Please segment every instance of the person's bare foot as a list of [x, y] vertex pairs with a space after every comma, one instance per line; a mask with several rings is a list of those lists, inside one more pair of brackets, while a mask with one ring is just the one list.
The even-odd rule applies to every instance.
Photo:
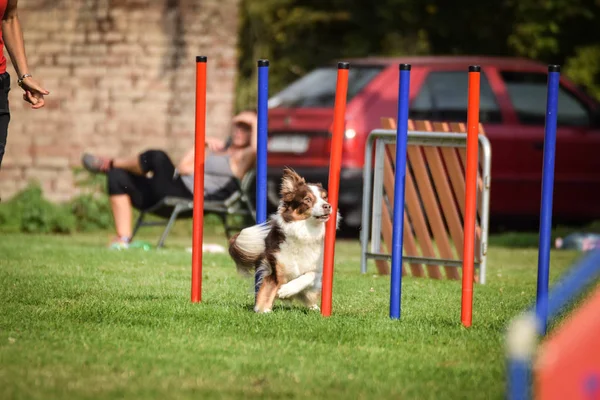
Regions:
[[88, 153], [85, 153], [82, 157], [82, 163], [85, 169], [93, 173], [106, 173], [112, 166], [112, 160], [108, 158], [98, 157]]

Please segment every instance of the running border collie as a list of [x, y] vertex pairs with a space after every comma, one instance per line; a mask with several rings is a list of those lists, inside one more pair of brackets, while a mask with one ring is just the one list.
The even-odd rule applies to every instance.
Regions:
[[[264, 313], [271, 312], [276, 298], [288, 300], [297, 300], [310, 309], [319, 310], [318, 302], [321, 286], [325, 224], [331, 217], [332, 211], [327, 192], [320, 183], [308, 183], [293, 170], [289, 168], [284, 168], [280, 194], [280, 202], [277, 212], [271, 216], [267, 222], [246, 228], [229, 240], [229, 253], [235, 262], [238, 271], [245, 275], [250, 275], [251, 271], [258, 271], [262, 277], [254, 308], [255, 312]], [[338, 211], [336, 225], [339, 226], [340, 216]]]

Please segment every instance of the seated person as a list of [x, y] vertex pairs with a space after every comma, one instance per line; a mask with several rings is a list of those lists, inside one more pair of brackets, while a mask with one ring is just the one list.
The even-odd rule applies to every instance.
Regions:
[[[184, 156], [176, 167], [165, 152], [158, 150], [149, 150], [131, 158], [106, 158], [84, 153], [82, 160], [83, 165], [89, 172], [106, 174], [108, 190], [117, 236], [111, 244], [112, 248], [127, 248], [132, 236], [132, 206], [139, 210], [146, 209], [154, 205], [167, 196], [172, 196], [193, 199], [194, 146]], [[224, 200], [236, 189], [235, 178], [240, 179], [255, 166], [257, 138], [257, 117], [255, 111], [244, 111], [233, 118], [231, 137], [227, 140], [211, 137], [206, 138], [207, 151], [205, 161], [204, 199], [209, 200]]]

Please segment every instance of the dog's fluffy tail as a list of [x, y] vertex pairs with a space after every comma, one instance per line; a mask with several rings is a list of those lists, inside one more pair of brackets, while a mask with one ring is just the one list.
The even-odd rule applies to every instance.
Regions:
[[264, 223], [245, 228], [239, 233], [233, 236], [229, 241], [229, 254], [235, 262], [238, 272], [244, 275], [248, 275], [256, 266], [258, 261], [263, 255], [265, 251], [265, 240], [271, 228], [268, 223]]

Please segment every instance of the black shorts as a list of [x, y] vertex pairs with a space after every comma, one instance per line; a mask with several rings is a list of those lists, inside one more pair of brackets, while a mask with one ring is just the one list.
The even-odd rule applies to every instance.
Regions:
[[175, 167], [166, 153], [160, 150], [149, 150], [139, 155], [139, 160], [142, 171], [146, 174], [151, 173], [150, 176], [142, 176], [131, 173], [125, 170], [116, 168], [110, 169], [107, 173], [107, 182], [109, 195], [114, 195], [127, 194], [131, 198], [132, 206], [139, 210], [144, 210], [154, 205], [167, 196], [179, 197], [184, 198], [193, 199], [193, 193], [189, 190], [180, 177], [174, 178]]
[[6, 72], [0, 75], [0, 169], [1, 167], [6, 145], [8, 132], [8, 127], [10, 120], [10, 114], [9, 107], [8, 94], [10, 90], [10, 76], [8, 72]]

